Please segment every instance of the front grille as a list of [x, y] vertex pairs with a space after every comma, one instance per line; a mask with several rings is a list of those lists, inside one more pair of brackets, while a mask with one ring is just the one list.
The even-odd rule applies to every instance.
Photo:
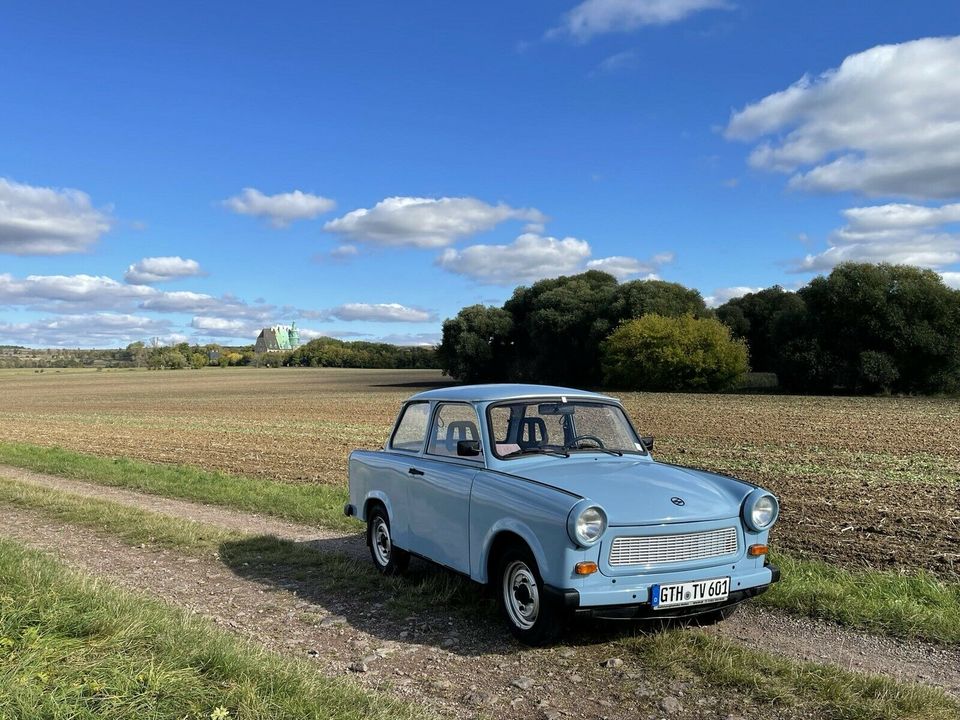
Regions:
[[683, 534], [630, 537], [624, 536], [615, 538], [612, 544], [609, 557], [610, 566], [615, 567], [639, 565], [646, 566], [673, 563], [711, 558], [734, 554], [738, 549], [737, 531], [735, 526], [716, 530]]

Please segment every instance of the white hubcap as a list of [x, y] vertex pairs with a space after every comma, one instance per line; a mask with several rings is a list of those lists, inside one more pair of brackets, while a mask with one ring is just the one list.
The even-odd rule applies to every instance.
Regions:
[[392, 546], [389, 529], [385, 521], [382, 517], [377, 517], [374, 521], [372, 531], [372, 544], [376, 558], [379, 564], [384, 567], [388, 565], [390, 561]]
[[536, 622], [538, 617], [540, 604], [539, 593], [536, 581], [530, 568], [523, 561], [513, 561], [506, 568], [503, 577], [503, 591], [505, 606], [512, 622], [521, 629], [530, 629]]

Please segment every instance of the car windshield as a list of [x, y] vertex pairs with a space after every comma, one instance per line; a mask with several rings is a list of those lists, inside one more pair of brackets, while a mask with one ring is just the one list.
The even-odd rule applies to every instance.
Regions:
[[494, 454], [501, 459], [510, 459], [532, 454], [546, 454], [567, 457], [572, 453], [647, 454], [622, 409], [617, 405], [603, 402], [576, 400], [566, 402], [559, 400], [517, 400], [493, 405], [488, 410], [488, 421]]

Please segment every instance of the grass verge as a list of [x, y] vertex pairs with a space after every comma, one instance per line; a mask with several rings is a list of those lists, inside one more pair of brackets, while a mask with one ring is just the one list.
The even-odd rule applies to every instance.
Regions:
[[[0, 718], [8, 709], [13, 717], [142, 718], [299, 718], [410, 717], [410, 709], [370, 697], [359, 690], [312, 674], [300, 665], [242, 643], [180, 613], [65, 572], [54, 562], [0, 539], [0, 576], [9, 581], [0, 593], [0, 683], [14, 691], [0, 698]], [[144, 540], [185, 552], [205, 554], [213, 550], [240, 575], [287, 586], [293, 578], [314, 589], [366, 597], [405, 613], [444, 606], [477, 616], [492, 610], [471, 584], [443, 571], [408, 579], [380, 577], [364, 562], [272, 537], [251, 537], [118, 504], [0, 479], [0, 502], [111, 533], [130, 545]], [[691, 630], [639, 635], [621, 641], [647, 671], [745, 695], [759, 709], [797, 708], [804, 716], [846, 720], [954, 717], [960, 708], [941, 691], [810, 663], [793, 663]]]
[[364, 718], [412, 718], [422, 716], [422, 709], [406, 706], [383, 696], [371, 694], [345, 682], [324, 677], [305, 664], [274, 655], [174, 609], [110, 587], [70, 571], [47, 557], [0, 539], [0, 576], [5, 580], [0, 594], [0, 711], [0, 717], [45, 718], [174, 720], [243, 718], [252, 720], [317, 718], [344, 720]]
[[469, 615], [491, 611], [492, 603], [476, 592], [475, 586], [460, 577], [431, 566], [424, 572], [408, 579], [380, 577], [369, 563], [347, 555], [341, 551], [323, 551], [309, 545], [271, 536], [255, 536], [207, 524], [144, 510], [120, 503], [37, 486], [0, 477], [0, 504], [37, 512], [41, 515], [109, 534], [128, 546], [146, 545], [167, 548], [189, 555], [216, 556], [240, 576], [258, 581], [279, 585], [291, 580], [306, 582], [318, 592], [347, 592], [356, 597], [369, 597], [399, 614], [412, 613], [436, 604]]
[[124, 458], [105, 458], [62, 449], [18, 443], [0, 443], [0, 463], [49, 474], [110, 486], [128, 488], [146, 493], [207, 503], [240, 510], [267, 514], [293, 522], [314, 524], [333, 529], [355, 530], [359, 527], [356, 520], [345, 517], [342, 510], [348, 496], [344, 488], [321, 485], [299, 485], [238, 476], [186, 466], [153, 464]]
[[853, 571], [814, 560], [803, 560], [779, 555], [773, 560], [781, 568], [783, 580], [755, 601], [761, 604], [796, 614], [828, 620], [842, 625], [860, 628], [877, 633], [949, 644], [960, 644], [960, 583], [944, 582], [925, 572], [898, 573], [878, 571]]
[[746, 648], [728, 640], [709, 636], [699, 631], [671, 631], [649, 635], [638, 635], [622, 642], [627, 652], [632, 653], [651, 671], [667, 673], [675, 678], [720, 687], [743, 694], [760, 707], [759, 716], [763, 716], [763, 705], [791, 709], [791, 717], [821, 717], [833, 720], [893, 720], [897, 718], [932, 720], [958, 716], [960, 707], [941, 691], [923, 686], [901, 683], [888, 678], [851, 672], [835, 666], [806, 662], [795, 662]]
[[[781, 555], [775, 559], [783, 571], [783, 580], [755, 602], [785, 611], [887, 635], [950, 644], [960, 644], [960, 583], [942, 581], [927, 573], [898, 573], [866, 570], [852, 571], [813, 560], [803, 560]], [[357, 521], [343, 517], [341, 509], [347, 494], [341, 489], [322, 486], [302, 486], [234, 476], [189, 467], [158, 465], [123, 459], [108, 459], [60, 449], [21, 444], [0, 443], [0, 463], [105, 485], [124, 487], [160, 495], [200, 501], [252, 512], [266, 513], [280, 518], [342, 529], [358, 529]], [[165, 517], [155, 515], [153, 520], [112, 531], [130, 533], [135, 542], [146, 542], [145, 535], [157, 538], [157, 543], [176, 542], [172, 525], [164, 531]], [[210, 527], [195, 523], [181, 526], [181, 535], [210, 533]], [[214, 551], [225, 542], [240, 541], [238, 537], [214, 539], [205, 548]], [[443, 591], [447, 597], [462, 596], [460, 585], [454, 583]], [[198, 548], [200, 538], [187, 538], [184, 547]], [[111, 523], [109, 513], [95, 522]], [[24, 503], [24, 489], [17, 491]], [[405, 601], [395, 599], [394, 604], [403, 605]], [[30, 502], [41, 502], [37, 494]], [[62, 519], [77, 522], [77, 517]]]

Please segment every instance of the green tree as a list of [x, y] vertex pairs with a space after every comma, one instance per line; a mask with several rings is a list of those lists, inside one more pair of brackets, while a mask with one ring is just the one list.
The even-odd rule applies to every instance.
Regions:
[[209, 362], [207, 354], [200, 352], [193, 352], [190, 357], [190, 364], [193, 369], [201, 369], [207, 366]]
[[145, 345], [142, 341], [136, 341], [127, 346], [126, 351], [131, 362], [138, 368], [143, 367], [146, 363], [148, 355], [148, 352]]
[[712, 313], [707, 309], [701, 294], [696, 290], [687, 288], [682, 285], [659, 280], [635, 280], [619, 285], [614, 291], [609, 312], [610, 318], [615, 324], [649, 314], [673, 317], [689, 314], [695, 317], [709, 317]]
[[446, 374], [465, 382], [481, 382], [504, 379], [507, 375], [511, 352], [510, 344], [513, 321], [509, 312], [498, 308], [474, 305], [462, 309], [455, 318], [446, 320], [443, 324], [442, 341], [437, 350], [437, 360]]
[[328, 337], [321, 337], [310, 341], [292, 352], [264, 354], [273, 357], [261, 357], [256, 361], [262, 365], [266, 364], [275, 365], [278, 358], [283, 365], [313, 367], [378, 368], [416, 369], [421, 368], [437, 368], [438, 364], [435, 347], [399, 346], [386, 343], [373, 343], [360, 341], [348, 342]]
[[600, 377], [599, 345], [616, 325], [608, 314], [618, 283], [612, 275], [595, 270], [579, 274], [540, 281], [529, 287], [518, 287], [503, 308], [513, 319], [511, 356], [508, 376], [513, 379], [580, 386], [596, 385]]
[[781, 286], [776, 286], [730, 300], [716, 309], [716, 316], [730, 328], [734, 337], [744, 339], [749, 346], [752, 369], [759, 372], [777, 372], [780, 349], [784, 341], [789, 341], [789, 334], [785, 338], [780, 325], [787, 320], [795, 322], [798, 314], [802, 315], [805, 311], [804, 302], [796, 293], [785, 291]]
[[181, 369], [187, 367], [187, 359], [177, 348], [163, 347], [153, 349], [148, 360], [148, 367], [155, 369]]
[[628, 389], [669, 391], [682, 390], [716, 391], [731, 388], [748, 370], [748, 351], [744, 341], [732, 339], [729, 329], [715, 318], [696, 318], [690, 314], [677, 317], [667, 317], [656, 314], [649, 314], [626, 322], [616, 329], [602, 344], [604, 377], [608, 385]]
[[819, 277], [797, 292], [805, 306], [805, 316], [792, 319], [780, 334], [790, 333], [795, 340], [785, 344], [782, 379], [788, 386], [803, 390], [865, 392], [887, 391], [912, 393], [951, 392], [960, 389], [960, 292], [947, 287], [936, 272], [903, 265], [846, 263], [837, 266], [827, 277]]

